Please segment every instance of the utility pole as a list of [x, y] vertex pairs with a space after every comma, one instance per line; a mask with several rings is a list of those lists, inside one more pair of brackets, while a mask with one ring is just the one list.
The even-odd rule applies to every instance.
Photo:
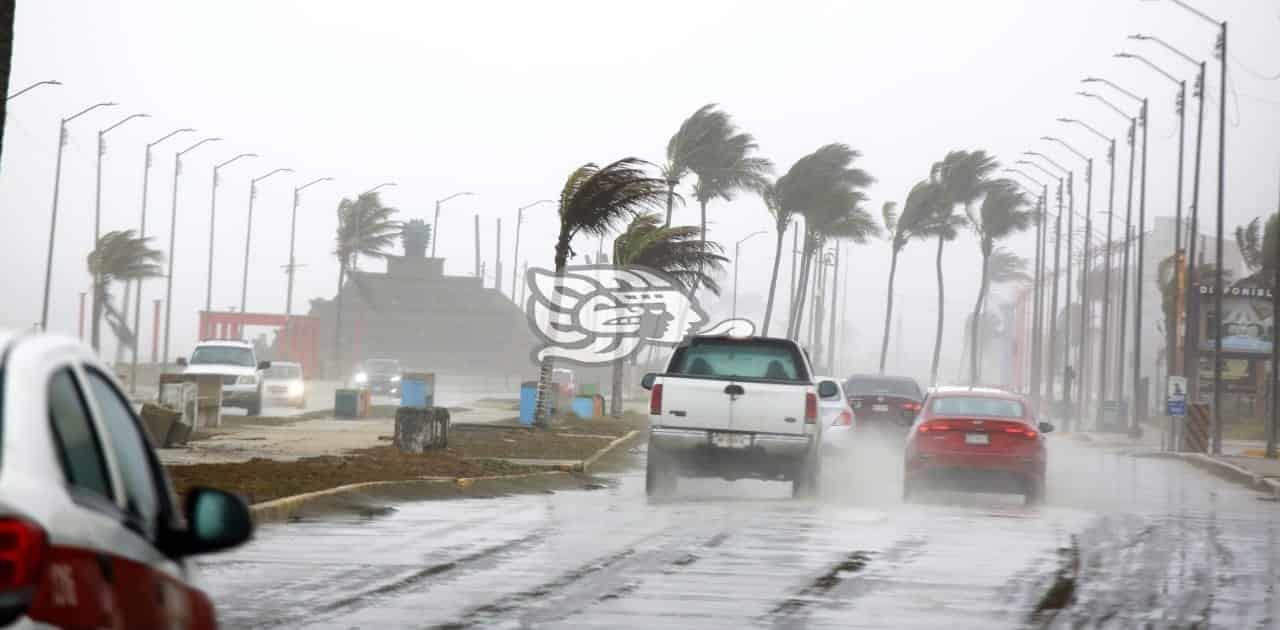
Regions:
[[165, 312], [164, 321], [163, 363], [167, 367], [170, 355], [170, 341], [172, 306], [172, 294], [174, 271], [176, 227], [180, 177], [182, 170], [182, 159], [184, 155], [207, 143], [220, 141], [221, 138], [212, 137], [202, 139], [183, 150], [175, 153], [174, 171], [172, 192], [169, 249], [167, 259], [166, 290], [164, 301]]
[[289, 317], [292, 313], [292, 302], [294, 279], [297, 265], [295, 259], [296, 227], [297, 212], [300, 204], [300, 195], [305, 189], [318, 183], [332, 181], [332, 177], [321, 177], [294, 189], [292, 205], [289, 244], [289, 253], [287, 269], [287, 280], [285, 316]]
[[241, 313], [247, 312], [247, 285], [249, 274], [249, 267], [254, 210], [258, 183], [278, 173], [292, 173], [293, 169], [285, 168], [278, 168], [264, 175], [252, 179], [250, 183], [250, 190], [248, 206], [244, 259], [243, 263], [242, 286], [240, 308]]
[[1228, 24], [1224, 20], [1220, 26], [1220, 35], [1218, 43], [1218, 50], [1220, 62], [1220, 91], [1218, 171], [1217, 194], [1217, 216], [1214, 309], [1215, 307], [1214, 382], [1212, 425], [1212, 454], [1221, 455], [1222, 437], [1221, 404], [1222, 386], [1222, 367], [1221, 352], [1224, 327], [1221, 322], [1222, 306], [1222, 296], [1224, 292], [1224, 212], [1226, 113], [1227, 104]]
[[1059, 208], [1055, 219], [1054, 266], [1049, 317], [1049, 354], [1048, 358], [1049, 372], [1049, 380], [1048, 395], [1050, 403], [1050, 410], [1054, 409], [1055, 394], [1053, 373], [1056, 366], [1057, 330], [1057, 321], [1059, 290], [1060, 266], [1060, 245], [1062, 233], [1063, 195], [1063, 180], [1058, 177], [1057, 203]]
[[502, 221], [500, 216], [496, 220], [496, 236], [495, 263], [494, 267], [495, 273], [495, 281], [494, 288], [501, 293], [502, 262], [501, 258], [502, 246], [501, 247]]
[[[1142, 339], [1143, 301], [1145, 285], [1144, 267], [1145, 251], [1145, 213], [1149, 131], [1148, 114], [1148, 100], [1143, 97], [1140, 115], [1143, 138], [1139, 212], [1138, 223], [1136, 227], [1137, 243], [1137, 260], [1135, 282], [1135, 312], [1133, 374], [1135, 393], [1135, 411], [1132, 428], [1136, 432], [1149, 407], [1146, 393], [1150, 390], [1145, 388], [1142, 379]], [[1140, 401], [1144, 402], [1140, 409], [1136, 404]]]
[[826, 366], [828, 374], [835, 376], [834, 371], [835, 347], [837, 328], [839, 285], [840, 244], [837, 241], [834, 250], [834, 261], [832, 271], [832, 277], [828, 341]]
[[[150, 117], [148, 114], [132, 114], [98, 132], [95, 177], [94, 223], [94, 237], [91, 250], [96, 252], [100, 244], [101, 231], [102, 166], [106, 151], [105, 135], [109, 132], [134, 119]], [[95, 352], [100, 351], [100, 326], [103, 307], [102, 301], [101, 272], [94, 274], [92, 296], [91, 345]]]
[[[1276, 338], [1276, 314], [1280, 312], [1280, 247], [1278, 245], [1272, 265], [1272, 290], [1273, 327], [1271, 361], [1269, 379], [1271, 399], [1270, 420], [1267, 427], [1265, 457], [1273, 459], [1277, 457], [1277, 439], [1280, 432], [1280, 367], [1280, 342]], [[1280, 185], [1278, 187], [1277, 212], [1277, 221], [1280, 222]], [[1276, 180], [1280, 184], [1280, 177]]]
[[209, 249], [207, 270], [205, 312], [212, 312], [212, 288], [214, 263], [217, 189], [219, 184], [221, 169], [243, 158], [256, 158], [258, 154], [248, 153], [243, 153], [214, 166], [211, 185], [210, 202], [210, 215]]
[[481, 267], [480, 231], [480, 225], [479, 214], [474, 214], [474, 223], [475, 263], [475, 276], [481, 280], [481, 284], [483, 287], [483, 279]]

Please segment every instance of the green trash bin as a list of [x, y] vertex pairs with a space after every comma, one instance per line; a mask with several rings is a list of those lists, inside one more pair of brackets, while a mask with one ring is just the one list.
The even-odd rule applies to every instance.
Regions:
[[334, 408], [335, 418], [351, 419], [358, 418], [360, 411], [360, 390], [354, 389], [339, 389], [335, 391]]
[[593, 396], [599, 394], [599, 384], [580, 384], [577, 389], [576, 394], [578, 396]]

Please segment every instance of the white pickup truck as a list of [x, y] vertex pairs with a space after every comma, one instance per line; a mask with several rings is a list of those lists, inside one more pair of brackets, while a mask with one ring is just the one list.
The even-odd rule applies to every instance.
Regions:
[[646, 375], [641, 384], [650, 391], [650, 434], [645, 491], [652, 497], [673, 493], [679, 477], [717, 477], [731, 481], [742, 478], [792, 481], [793, 497], [811, 496], [817, 489], [821, 462], [820, 452], [822, 428], [819, 412], [820, 387], [815, 383], [808, 357], [794, 341], [779, 338], [697, 336], [676, 348], [664, 373]]

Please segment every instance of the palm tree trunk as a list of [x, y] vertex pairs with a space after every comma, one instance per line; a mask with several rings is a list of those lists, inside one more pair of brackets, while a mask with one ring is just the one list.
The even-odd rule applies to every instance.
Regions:
[[337, 293], [335, 299], [335, 336], [334, 341], [335, 345], [334, 352], [335, 367], [338, 379], [345, 382], [345, 370], [343, 366], [342, 345], [343, 310], [343, 287], [347, 264], [345, 260], [340, 260]]
[[974, 309], [971, 327], [970, 360], [970, 385], [977, 385], [979, 380], [979, 330], [981, 326], [982, 311], [988, 288], [988, 268], [989, 254], [984, 251], [983, 256], [980, 290]]
[[622, 418], [623, 394], [622, 390], [624, 379], [625, 360], [616, 360], [612, 367], [612, 378], [610, 398], [610, 413], [613, 418]]
[[838, 241], [834, 249], [835, 255], [831, 278], [830, 303], [830, 312], [828, 326], [828, 339], [826, 347], [827, 352], [826, 363], [827, 373], [834, 375], [835, 367], [835, 358], [837, 327], [837, 310], [839, 290], [840, 247]]
[[883, 333], [882, 338], [882, 345], [879, 363], [879, 373], [883, 374], [885, 370], [887, 352], [890, 336], [891, 321], [893, 309], [894, 291], [894, 286], [897, 260], [900, 249], [895, 246], [892, 251], [891, 260], [891, 264], [888, 282], [888, 291], [886, 299], [886, 308]]
[[[553, 358], [549, 355], [545, 355], [540, 361], [534, 421], [535, 425], [546, 429], [550, 424], [550, 391], [554, 367]], [[553, 292], [553, 299], [556, 303], [552, 306], [558, 306], [558, 301], [561, 294], [559, 287], [562, 285], [567, 264], [571, 235], [566, 226], [562, 225], [560, 234], [555, 249], [555, 258], [556, 288]]]
[[808, 281], [811, 253], [807, 239], [801, 255], [800, 272], [796, 289], [796, 294], [791, 307], [788, 335], [792, 340], [798, 340], [804, 311], [804, 302], [806, 298], [806, 289]]
[[105, 281], [95, 281], [94, 297], [91, 309], [91, 346], [96, 355], [100, 350], [100, 341], [102, 310], [102, 301], [105, 296]]
[[931, 367], [931, 385], [936, 385], [940, 356], [940, 347], [942, 342], [944, 323], [945, 300], [944, 293], [944, 283], [942, 257], [945, 241], [943, 237], [939, 235], [936, 259], [937, 295], [937, 321], [934, 346]]
[[674, 202], [674, 189], [677, 183], [675, 180], [667, 180], [667, 185], [668, 187], [666, 201], [666, 214], [664, 227], [668, 227], [671, 225]]
[[764, 316], [762, 331], [762, 336], [768, 336], [771, 319], [771, 313], [774, 303], [780, 266], [780, 262], [787, 226], [786, 222], [779, 225], [775, 249], [775, 258], [773, 263], [771, 279], [767, 298], [766, 309]]
[[[0, 95], [9, 95], [10, 74], [16, 5], [16, 0], [0, 0]], [[7, 110], [5, 99], [0, 99], [0, 149], [3, 145], [3, 131]]]

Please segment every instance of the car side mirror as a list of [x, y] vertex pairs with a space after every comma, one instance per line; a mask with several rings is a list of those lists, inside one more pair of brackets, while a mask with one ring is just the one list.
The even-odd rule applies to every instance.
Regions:
[[188, 494], [185, 506], [185, 512], [188, 528], [185, 543], [182, 550], [184, 555], [201, 554], [225, 550], [242, 544], [251, 538], [253, 530], [253, 524], [247, 505], [238, 497], [222, 490], [202, 487], [192, 488]]
[[825, 400], [837, 398], [840, 394], [838, 385], [834, 381], [826, 380], [820, 382], [818, 385], [818, 394], [820, 398]]
[[270, 368], [272, 362], [268, 361], [259, 361], [257, 368], [260, 371], [264, 371]]
[[1037, 425], [1040, 432], [1045, 434], [1053, 432], [1055, 428], [1051, 423], [1045, 422], [1041, 422]]
[[188, 363], [186, 357], [178, 357], [175, 362], [177, 366], [182, 367], [187, 367]]
[[651, 390], [653, 386], [656, 379], [656, 373], [647, 373], [642, 377], [641, 381], [641, 385], [643, 389], [647, 390]]

